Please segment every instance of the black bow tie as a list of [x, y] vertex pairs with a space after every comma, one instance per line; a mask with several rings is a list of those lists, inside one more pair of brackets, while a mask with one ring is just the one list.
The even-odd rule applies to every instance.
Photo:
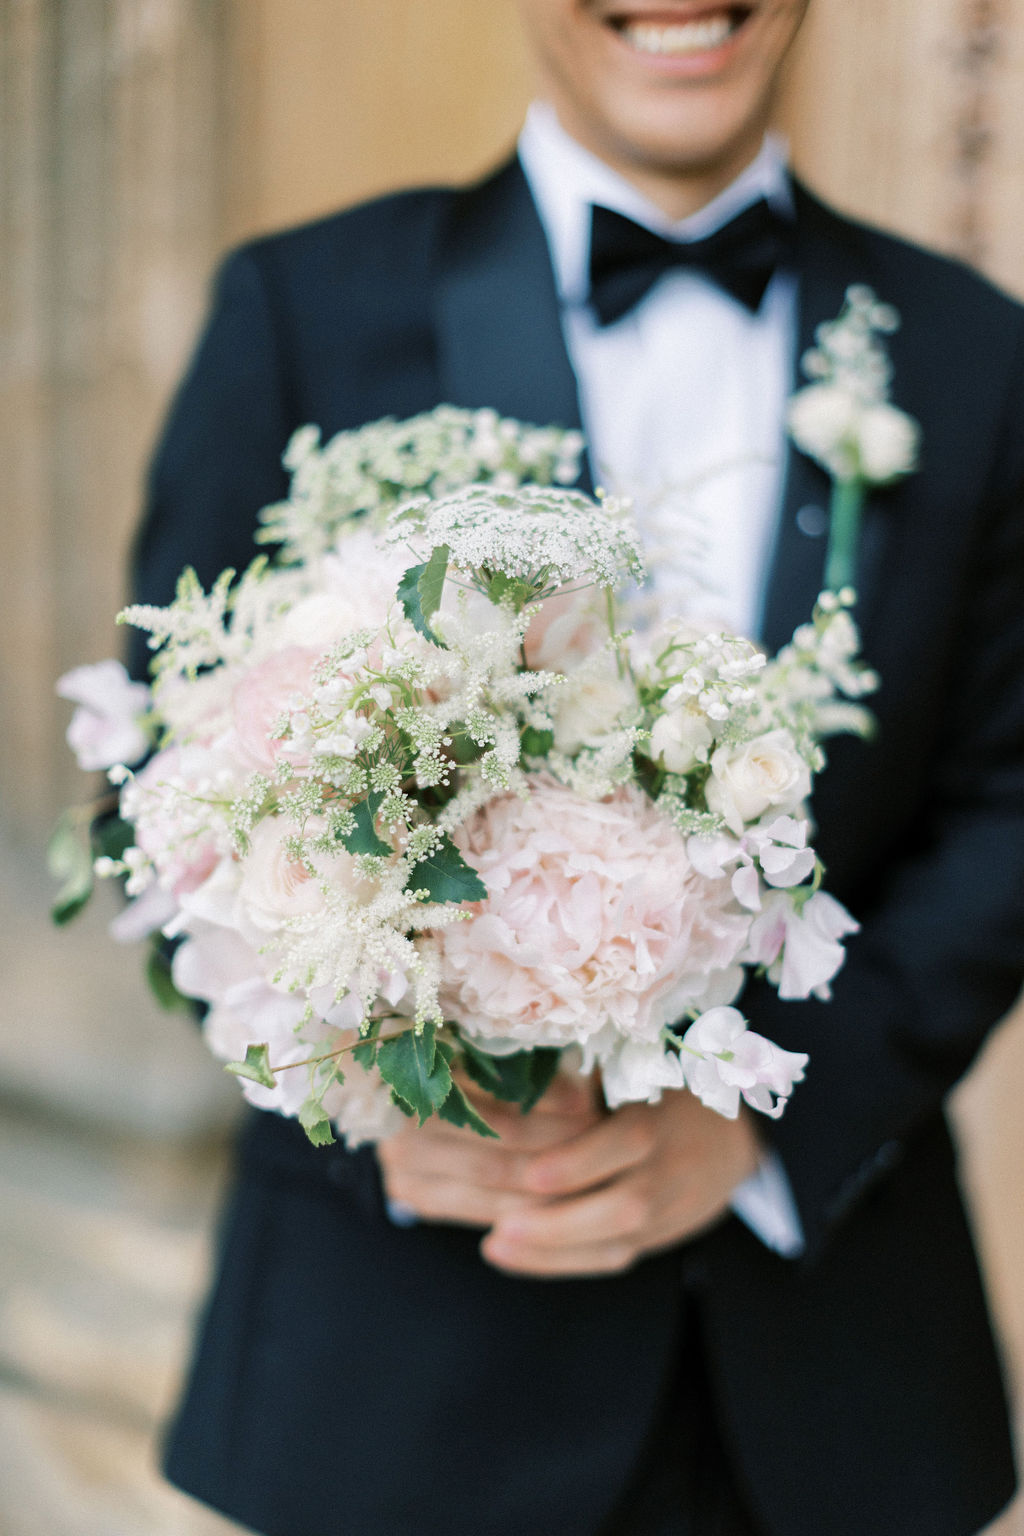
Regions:
[[763, 198], [706, 238], [690, 242], [668, 240], [603, 206], [592, 206], [589, 301], [600, 325], [605, 326], [621, 318], [638, 303], [665, 272], [676, 267], [698, 270], [755, 313], [759, 308], [774, 271], [792, 252], [794, 224]]

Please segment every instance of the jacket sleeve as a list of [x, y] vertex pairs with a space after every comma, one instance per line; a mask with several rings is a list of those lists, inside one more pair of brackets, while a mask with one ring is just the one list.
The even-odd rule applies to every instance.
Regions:
[[974, 548], [937, 754], [912, 840], [880, 881], [877, 897], [833, 987], [832, 1002], [783, 1003], [761, 982], [749, 987], [743, 1003], [757, 1030], [810, 1056], [806, 1081], [798, 1086], [781, 1120], [767, 1130], [783, 1160], [803, 1224], [810, 1258], [870, 1187], [900, 1160], [905, 1142], [940, 1108], [944, 1096], [972, 1061], [988, 1031], [1012, 1005], [1024, 976], [1024, 345], [1017, 345], [1017, 364]]
[[[146, 509], [134, 547], [131, 577], [133, 600], [157, 604], [170, 602], [183, 564], [192, 565], [207, 587], [225, 567], [244, 568], [259, 551], [252, 540], [260, 508], [285, 496], [288, 482], [280, 460], [294, 425], [284, 359], [275, 329], [273, 309], [258, 245], [231, 254], [219, 272], [211, 314], [188, 371], [174, 401], [150, 471]], [[133, 631], [130, 657], [132, 672], [143, 676], [146, 664], [145, 637]]]

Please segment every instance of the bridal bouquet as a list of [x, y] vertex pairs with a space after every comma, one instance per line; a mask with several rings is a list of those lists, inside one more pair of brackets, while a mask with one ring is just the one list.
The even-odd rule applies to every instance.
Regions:
[[[120, 802], [96, 874], [124, 877], [132, 902], [115, 924], [121, 937], [153, 936], [178, 940], [171, 967], [176, 991], [206, 1004], [205, 1036], [255, 1104], [298, 1118], [312, 1141], [381, 1139], [410, 1116], [438, 1115], [489, 1134], [452, 1068], [528, 1109], [559, 1068], [600, 1072], [609, 1107], [686, 1087], [730, 1117], [741, 1101], [778, 1115], [807, 1061], [750, 1031], [733, 1004], [751, 967], [764, 971], [785, 999], [827, 994], [855, 921], [822, 887], [806, 805], [827, 735], [869, 727], [860, 699], [877, 681], [859, 662], [849, 594], [826, 593], [790, 645], [771, 661], [740, 637], [700, 632], [675, 615], [639, 636], [628, 629], [628, 596], [644, 572], [629, 505], [559, 487], [577, 476], [580, 438], [447, 407], [408, 423], [380, 422], [324, 445], [306, 428], [290, 443], [291, 497], [262, 516], [277, 553], [204, 589], [187, 570], [169, 607], [129, 607], [121, 618], [150, 632], [151, 684], [133, 684], [113, 661], [68, 673], [60, 688], [80, 704], [69, 734], [84, 767], [106, 768]], [[88, 882], [79, 879], [66, 908], [81, 904]]]

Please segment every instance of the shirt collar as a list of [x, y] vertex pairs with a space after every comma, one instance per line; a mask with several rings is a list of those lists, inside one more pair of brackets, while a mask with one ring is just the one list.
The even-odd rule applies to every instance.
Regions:
[[673, 221], [622, 176], [564, 132], [552, 105], [538, 100], [530, 106], [518, 145], [519, 157], [548, 238], [559, 296], [564, 304], [583, 304], [589, 289], [588, 264], [591, 204], [600, 204], [622, 214], [662, 236], [685, 241], [705, 238], [762, 197], [789, 213], [794, 209], [784, 138], [769, 132], [758, 154], [739, 176], [709, 203], [685, 219]]

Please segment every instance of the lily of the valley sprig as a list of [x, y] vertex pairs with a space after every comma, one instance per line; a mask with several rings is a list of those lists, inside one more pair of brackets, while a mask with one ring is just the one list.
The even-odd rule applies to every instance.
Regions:
[[825, 587], [834, 592], [855, 586], [857, 553], [866, 488], [893, 483], [916, 469], [920, 437], [919, 423], [890, 402], [892, 366], [883, 338], [899, 328], [899, 316], [893, 307], [879, 301], [871, 287], [856, 284], [848, 289], [840, 316], [816, 328], [817, 346], [806, 353], [801, 364], [812, 382], [794, 394], [788, 408], [788, 427], [795, 444], [825, 468], [833, 480], [829, 546], [826, 558]]

